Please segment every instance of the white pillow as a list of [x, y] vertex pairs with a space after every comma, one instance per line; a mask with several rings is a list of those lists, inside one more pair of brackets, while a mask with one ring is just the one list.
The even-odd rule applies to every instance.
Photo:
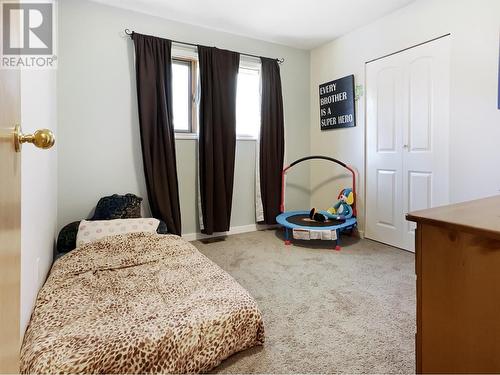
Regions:
[[154, 218], [134, 218], [132, 219], [124, 219], [102, 220], [91, 221], [83, 220], [80, 222], [76, 240], [76, 245], [77, 247], [97, 240], [107, 236], [115, 235], [138, 232], [156, 232], [159, 225], [159, 220]]

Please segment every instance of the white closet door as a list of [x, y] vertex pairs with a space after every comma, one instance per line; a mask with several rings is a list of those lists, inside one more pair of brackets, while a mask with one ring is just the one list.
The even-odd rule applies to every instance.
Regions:
[[449, 38], [445, 37], [373, 62], [366, 64], [367, 106], [366, 181], [366, 237], [408, 250], [414, 251], [414, 224], [406, 221], [405, 216], [407, 212], [449, 203], [449, 150], [448, 146], [449, 130]]
[[389, 60], [384, 59], [367, 65], [367, 156], [366, 174], [367, 182], [366, 213], [366, 237], [381, 241], [396, 246], [400, 246], [403, 226], [400, 216], [403, 211], [402, 181], [403, 136], [404, 108], [404, 72], [400, 62], [401, 58], [395, 55]]

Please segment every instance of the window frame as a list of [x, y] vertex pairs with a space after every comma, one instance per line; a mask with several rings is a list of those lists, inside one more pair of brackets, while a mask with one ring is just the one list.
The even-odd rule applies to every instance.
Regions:
[[188, 91], [188, 101], [190, 104], [190, 110], [188, 116], [188, 129], [186, 130], [175, 129], [175, 121], [174, 124], [174, 131], [177, 133], [181, 133], [186, 134], [193, 133], [193, 122], [194, 118], [193, 113], [193, 96], [194, 98], [193, 91], [194, 93], [193, 86], [193, 65], [192, 61], [187, 59], [174, 57], [172, 59], [172, 64], [187, 66], [188, 68], [188, 86], [191, 88]]
[[[198, 139], [199, 127], [199, 112], [198, 91], [199, 79], [198, 56], [197, 48], [193, 46], [189, 46], [177, 43], [174, 42], [172, 46], [172, 62], [176, 61], [183, 61], [191, 63], [190, 77], [191, 81], [191, 102], [190, 125], [190, 131], [176, 130], [174, 129], [175, 139], [189, 139], [194, 140]], [[241, 54], [239, 68], [257, 70], [262, 84], [261, 78], [262, 80], [261, 62], [259, 58], [242, 55]], [[257, 141], [260, 135], [260, 128], [259, 126], [257, 136], [249, 135], [239, 135], [236, 128], [236, 139], [238, 140]]]
[[[261, 99], [262, 78], [261, 63], [259, 58], [248, 56], [240, 55], [240, 59], [239, 70], [242, 69], [253, 70], [257, 71], [260, 81], [260, 92], [259, 94]], [[252, 135], [238, 134], [237, 129], [236, 130], [236, 140], [246, 140], [255, 141], [259, 139], [260, 135], [260, 125], [257, 132], [257, 136]], [[260, 112], [262, 109], [260, 107]], [[236, 126], [237, 128], [237, 123]]]
[[198, 104], [197, 100], [198, 80], [198, 57], [197, 48], [180, 44], [174, 43], [173, 42], [171, 56], [172, 64], [176, 62], [186, 64], [190, 64], [190, 69], [189, 73], [190, 79], [190, 96], [191, 110], [189, 116], [189, 127], [188, 131], [184, 130], [176, 130], [174, 126], [175, 139], [198, 139]]

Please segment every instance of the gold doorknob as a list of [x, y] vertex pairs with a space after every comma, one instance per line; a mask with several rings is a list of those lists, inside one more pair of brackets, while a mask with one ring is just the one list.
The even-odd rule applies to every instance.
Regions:
[[20, 125], [15, 125], [14, 136], [15, 148], [16, 152], [20, 152], [23, 143], [32, 143], [37, 147], [43, 149], [48, 149], [52, 147], [55, 143], [55, 137], [53, 133], [48, 129], [41, 129], [36, 131], [32, 134], [26, 134], [26, 135], [22, 133]]

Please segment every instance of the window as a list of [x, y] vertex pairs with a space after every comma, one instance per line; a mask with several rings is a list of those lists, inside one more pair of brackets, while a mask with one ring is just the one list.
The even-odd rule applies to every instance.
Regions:
[[[191, 139], [196, 137], [198, 132], [198, 104], [196, 98], [198, 90], [198, 65], [196, 49], [187, 49], [177, 46], [173, 47], [172, 70], [173, 118], [174, 129], [177, 134], [177, 138], [184, 138]], [[257, 139], [260, 129], [261, 102], [260, 87], [260, 61], [242, 58], [240, 63], [237, 86], [236, 111], [236, 132], [238, 138], [249, 139]]]
[[173, 122], [175, 132], [184, 133], [196, 133], [196, 107], [194, 104], [194, 94], [196, 79], [196, 61], [188, 59], [172, 58], [172, 76], [173, 114]]
[[249, 67], [240, 65], [238, 76], [236, 112], [237, 125], [236, 123], [237, 136], [241, 138], [257, 138], [259, 134], [261, 119], [261, 109], [260, 78], [260, 67]]

